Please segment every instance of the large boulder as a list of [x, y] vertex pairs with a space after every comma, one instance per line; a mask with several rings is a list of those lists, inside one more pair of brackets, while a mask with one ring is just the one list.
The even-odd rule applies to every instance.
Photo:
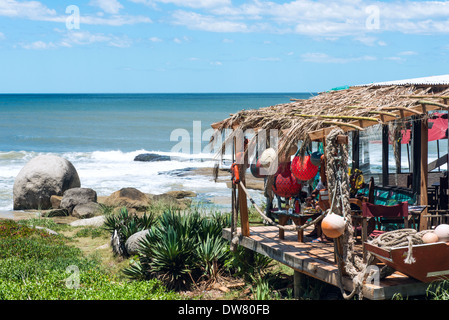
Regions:
[[52, 207], [50, 200], [51, 195], [63, 196], [64, 191], [73, 188], [80, 187], [80, 180], [77, 171], [71, 162], [61, 157], [53, 155], [40, 155], [30, 160], [21, 170], [14, 181], [13, 192], [13, 206], [14, 210], [40, 209], [44, 210]]
[[128, 254], [131, 256], [138, 254], [138, 250], [140, 247], [141, 241], [145, 238], [149, 231], [147, 230], [142, 230], [130, 236], [125, 243], [125, 247]]
[[137, 210], [145, 209], [148, 207], [150, 200], [148, 196], [142, 192], [135, 188], [123, 188], [113, 193], [107, 198], [105, 199], [104, 204], [111, 207], [122, 207], [133, 208]]
[[87, 188], [73, 188], [64, 192], [60, 205], [60, 209], [66, 210], [70, 215], [74, 209], [77, 205], [84, 204], [91, 202], [97, 202], [97, 193], [93, 189]]
[[102, 214], [102, 209], [101, 205], [95, 202], [89, 202], [87, 203], [79, 204], [74, 207], [72, 213], [70, 214], [74, 217], [82, 219], [90, 218], [96, 216], [98, 216]]

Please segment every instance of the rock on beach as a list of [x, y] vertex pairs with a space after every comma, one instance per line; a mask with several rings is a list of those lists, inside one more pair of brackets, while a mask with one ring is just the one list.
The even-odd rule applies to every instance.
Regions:
[[14, 210], [19, 210], [40, 209], [44, 210], [52, 207], [50, 200], [51, 195], [63, 196], [64, 191], [81, 186], [79, 177], [75, 168], [71, 162], [61, 157], [53, 155], [40, 155], [30, 160], [21, 170], [14, 181], [13, 192], [13, 206]]
[[144, 209], [149, 205], [150, 200], [148, 196], [142, 192], [135, 188], [127, 187], [128, 188], [123, 188], [113, 193], [107, 198], [103, 201], [106, 206], [117, 207], [122, 207], [133, 208], [137, 210]]
[[60, 205], [60, 209], [66, 210], [71, 215], [76, 206], [89, 203], [91, 202], [96, 203], [97, 201], [97, 193], [93, 189], [87, 188], [73, 188], [64, 192]]

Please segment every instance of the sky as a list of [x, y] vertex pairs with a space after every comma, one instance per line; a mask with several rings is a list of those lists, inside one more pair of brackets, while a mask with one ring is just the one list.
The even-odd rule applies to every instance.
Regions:
[[449, 74], [449, 1], [379, 1], [345, 0], [341, 1], [307, 0], [274, 1], [256, 0], [46, 0], [36, 1], [14, 0], [0, 0], [0, 93], [76, 93], [267, 92], [319, 92], [342, 86], [437, 75]]

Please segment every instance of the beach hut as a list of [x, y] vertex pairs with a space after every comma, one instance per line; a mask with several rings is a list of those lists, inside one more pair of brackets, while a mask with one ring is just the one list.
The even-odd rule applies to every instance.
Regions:
[[[234, 183], [232, 192], [233, 222], [231, 229], [223, 232], [233, 245], [239, 244], [268, 255], [294, 268], [296, 276], [300, 273], [314, 276], [344, 289], [346, 278], [351, 297], [356, 292], [374, 299], [380, 296], [386, 298], [385, 288], [378, 291], [363, 285], [361, 274], [366, 275], [367, 264], [366, 259], [359, 260], [357, 241], [358, 221], [362, 220], [361, 229], [366, 231], [366, 219], [357, 219], [368, 209], [366, 204], [390, 206], [390, 210], [407, 202], [407, 220], [413, 227], [408, 229], [421, 236], [432, 227], [435, 221], [442, 223], [447, 216], [447, 172], [448, 154], [440, 156], [440, 151], [448, 150], [447, 129], [447, 113], [449, 109], [449, 75], [438, 76], [343, 87], [316, 94], [307, 99], [291, 99], [292, 102], [258, 109], [242, 110], [211, 126], [216, 130], [211, 143], [220, 141], [220, 155], [228, 148], [232, 148], [232, 161], [236, 160], [235, 153], [244, 152], [247, 156], [240, 159], [250, 159], [256, 147], [273, 147], [268, 138], [270, 130], [276, 132], [276, 146], [278, 165], [296, 159], [296, 165], [315, 152], [321, 151], [323, 163], [314, 178], [300, 181], [303, 185], [311, 185], [320, 177], [326, 180], [330, 209], [311, 213], [307, 217], [304, 210], [289, 206], [282, 208], [280, 201], [276, 211], [279, 215], [271, 215], [271, 201], [276, 197], [273, 186], [276, 182], [276, 168], [268, 168], [264, 177], [268, 209], [264, 212], [256, 205], [244, 184], [248, 163], [236, 163], [231, 171], [239, 177], [238, 183]], [[328, 267], [318, 270], [316, 266], [308, 265], [301, 256], [313, 257], [324, 260], [329, 259], [329, 251], [324, 250], [324, 244], [313, 244], [304, 238], [303, 231], [310, 226], [321, 224], [331, 212], [345, 219], [346, 226], [341, 235], [332, 239], [332, 254], [336, 267], [330, 271]], [[284, 240], [286, 231], [298, 232], [297, 256], [287, 258], [278, 244]], [[266, 223], [267, 227], [249, 228], [247, 205], [248, 200], [254, 205]], [[365, 180], [352, 191], [349, 171], [362, 173]], [[429, 162], [429, 148], [434, 141], [438, 141], [437, 156]], [[237, 214], [239, 214], [241, 227], [237, 228]], [[407, 270], [404, 275], [416, 279]], [[367, 240], [362, 235], [362, 248]], [[411, 235], [401, 235], [401, 241]], [[296, 147], [297, 151], [293, 156], [291, 150]], [[249, 138], [244, 144], [241, 137]], [[377, 251], [376, 258], [382, 258]], [[376, 253], [369, 252], [371, 258]], [[288, 224], [289, 218], [294, 223]]]

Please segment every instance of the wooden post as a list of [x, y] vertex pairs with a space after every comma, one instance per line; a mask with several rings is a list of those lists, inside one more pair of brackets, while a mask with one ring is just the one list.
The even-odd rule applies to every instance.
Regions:
[[352, 170], [358, 169], [360, 165], [360, 153], [359, 155], [360, 150], [360, 146], [359, 131], [356, 130], [352, 132]]
[[240, 184], [245, 183], [245, 181], [241, 180], [238, 186], [238, 195], [239, 207], [241, 223], [241, 227], [242, 235], [245, 236], [250, 236], [249, 221], [248, 215], [247, 200], [246, 194], [242, 188]]
[[[420, 205], [428, 205], [428, 195], [427, 191], [428, 187], [428, 121], [426, 117], [421, 120], [421, 152], [420, 165], [421, 169], [420, 188]], [[423, 230], [427, 229], [427, 219], [422, 218], [422, 216], [427, 214], [427, 207], [422, 211], [421, 216], [419, 230]]]
[[388, 125], [382, 125], [382, 184], [384, 187], [389, 185], [389, 168], [388, 164], [389, 156], [389, 134]]
[[297, 299], [301, 298], [304, 293], [306, 286], [306, 276], [300, 272], [296, 270], [294, 270], [294, 291], [293, 289], [294, 298]]
[[422, 134], [421, 125], [421, 119], [415, 115], [412, 119], [413, 120], [412, 125], [412, 160], [412, 189], [417, 201], [421, 200], [420, 199], [421, 187], [420, 189], [421, 181], [421, 132]]

